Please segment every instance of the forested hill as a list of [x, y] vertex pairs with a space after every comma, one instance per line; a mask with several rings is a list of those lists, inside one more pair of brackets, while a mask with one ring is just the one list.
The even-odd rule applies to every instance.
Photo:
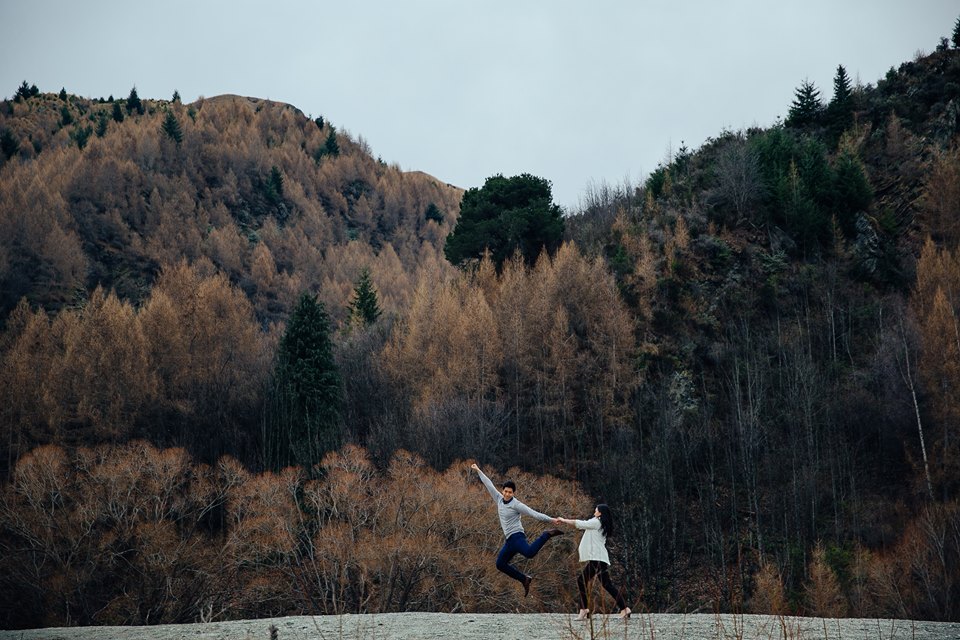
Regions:
[[487, 216], [460, 234], [498, 233], [499, 203], [518, 200], [512, 186], [535, 187], [538, 210], [511, 205], [523, 230], [554, 207], [536, 176], [493, 180], [496, 199], [385, 166], [352, 138], [285, 105], [232, 96], [200, 101], [95, 101], [38, 92], [26, 85], [0, 108], [0, 275], [6, 324], [0, 338], [0, 590], [2, 624], [135, 623], [324, 612], [561, 610], [574, 600], [575, 540], [565, 535], [531, 563], [538, 596], [519, 602], [486, 553], [499, 545], [489, 506], [466, 461], [475, 459], [499, 479], [514, 476], [526, 501], [548, 513], [588, 514], [599, 499], [616, 509], [613, 570], [638, 610], [706, 610], [960, 620], [960, 138], [960, 49], [942, 45], [871, 84], [856, 87], [840, 67], [830, 89], [801, 83], [784, 120], [768, 128], [720, 132], [697, 150], [681, 148], [640, 185], [598, 186], [563, 220], [565, 236], [552, 253], [451, 267], [441, 251], [457, 220]]
[[[697, 150], [682, 148], [640, 185], [602, 185], [587, 192], [583, 210], [568, 219], [568, 234], [586, 252], [604, 256], [636, 321], [641, 376], [634, 396], [632, 444], [603, 457], [609, 466], [600, 471], [616, 502], [630, 505], [643, 565], [670, 592], [689, 567], [706, 559], [717, 567], [738, 558], [736, 574], [685, 583], [678, 591], [700, 591], [700, 602], [755, 597], [759, 607], [790, 608], [810, 597], [816, 579], [835, 581], [819, 611], [866, 611], [885, 598], [880, 591], [905, 589], [887, 601], [887, 612], [924, 610], [924, 615], [958, 618], [955, 581], [960, 575], [960, 439], [955, 431], [960, 409], [960, 50], [943, 45], [934, 53], [892, 69], [874, 85], [854, 86], [841, 67], [828, 89], [801, 82], [784, 121], [770, 128], [720, 133]], [[937, 573], [934, 590], [922, 597], [915, 590], [927, 570]], [[941, 542], [949, 537], [950, 560], [932, 560]], [[749, 548], [751, 581], [742, 583], [744, 550]], [[812, 565], [820, 560], [831, 568], [823, 573]]]
[[335, 317], [340, 318], [360, 269], [368, 266], [376, 279], [383, 275], [384, 305], [391, 310], [401, 307], [412, 286], [393, 286], [397, 280], [415, 280], [418, 269], [443, 270], [441, 244], [455, 221], [461, 191], [420, 172], [406, 173], [375, 158], [361, 137], [354, 139], [321, 117], [310, 119], [293, 106], [259, 99], [225, 95], [182, 105], [177, 96], [173, 101], [140, 99], [134, 88], [126, 99], [85, 99], [65, 93], [42, 93], [24, 83], [13, 98], [0, 103], [0, 180], [0, 314], [4, 319], [21, 298], [50, 311], [77, 305], [99, 285], [136, 304], [143, 302], [161, 271], [183, 261], [223, 274], [248, 295], [262, 321], [284, 319], [301, 290], [317, 291]]

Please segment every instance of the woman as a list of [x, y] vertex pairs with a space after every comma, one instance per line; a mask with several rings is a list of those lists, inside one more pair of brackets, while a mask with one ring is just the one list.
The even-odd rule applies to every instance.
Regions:
[[579, 559], [581, 563], [586, 563], [578, 579], [578, 585], [580, 600], [580, 609], [576, 620], [586, 620], [590, 615], [587, 598], [588, 588], [593, 579], [599, 576], [602, 585], [615, 600], [620, 612], [619, 617], [626, 620], [631, 616], [631, 610], [626, 604], [621, 592], [615, 589], [608, 572], [610, 562], [605, 541], [614, 534], [612, 515], [609, 507], [605, 504], [600, 504], [595, 507], [594, 517], [588, 520], [577, 520], [557, 518], [558, 522], [574, 526], [584, 531], [579, 547]]

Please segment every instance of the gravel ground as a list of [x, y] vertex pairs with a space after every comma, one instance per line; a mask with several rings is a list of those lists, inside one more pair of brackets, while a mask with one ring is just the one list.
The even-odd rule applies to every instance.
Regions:
[[445, 639], [486, 640], [575, 640], [592, 638], [666, 640], [710, 639], [719, 640], [785, 639], [790, 640], [841, 640], [872, 639], [895, 640], [960, 639], [960, 623], [864, 619], [781, 618], [754, 615], [666, 614], [635, 614], [627, 624], [613, 616], [596, 615], [591, 622], [576, 622], [571, 614], [481, 614], [398, 613], [394, 614], [294, 617], [195, 624], [128, 627], [85, 627], [0, 631], [1, 640], [271, 640], [271, 627], [275, 628], [275, 640], [436, 640]]

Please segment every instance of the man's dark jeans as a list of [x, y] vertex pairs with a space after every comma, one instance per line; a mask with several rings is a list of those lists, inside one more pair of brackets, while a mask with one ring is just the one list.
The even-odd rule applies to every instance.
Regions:
[[534, 557], [550, 537], [548, 533], [541, 534], [532, 544], [528, 543], [525, 532], [517, 532], [507, 538], [497, 557], [496, 563], [497, 569], [519, 582], [523, 583], [526, 576], [508, 562], [518, 553], [528, 558]]

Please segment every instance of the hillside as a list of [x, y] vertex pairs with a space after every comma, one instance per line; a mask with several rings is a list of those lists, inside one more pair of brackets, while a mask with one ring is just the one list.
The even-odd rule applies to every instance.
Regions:
[[[639, 185], [598, 186], [566, 220], [566, 241], [551, 255], [455, 270], [442, 258], [441, 247], [457, 216], [459, 190], [377, 162], [362, 143], [285, 105], [228, 95], [187, 105], [167, 101], [119, 102], [123, 122], [111, 119], [115, 104], [40, 93], [2, 103], [6, 162], [0, 166], [4, 325], [0, 340], [0, 451], [6, 477], [0, 510], [0, 619], [14, 627], [195, 621], [213, 610], [220, 619], [350, 612], [561, 610], [574, 596], [575, 536], [563, 537], [529, 565], [543, 579], [540, 602], [519, 602], [491, 561], [499, 531], [467, 462], [477, 460], [497, 479], [516, 478], [525, 503], [572, 517], [606, 501], [616, 513], [617, 534], [610, 542], [615, 576], [637, 608], [960, 621], [960, 366], [960, 50], [943, 48], [892, 70], [874, 85], [853, 86], [839, 68], [831, 97], [801, 84], [786, 119], [768, 128], [721, 132], [698, 149], [682, 148]], [[385, 313], [367, 324], [347, 322], [346, 304], [362, 267], [368, 266]], [[301, 290], [317, 293], [331, 315], [290, 313]], [[279, 440], [287, 453], [320, 443], [285, 469], [269, 453]], [[298, 406], [278, 380], [306, 381], [308, 400]], [[307, 343], [317, 347], [294, 367], [287, 356]]]
[[[321, 118], [312, 120], [292, 106], [254, 98], [218, 96], [187, 105], [163, 100], [100, 100], [26, 92], [0, 104], [0, 129], [5, 141], [0, 167], [0, 317], [5, 317], [22, 297], [51, 311], [79, 303], [99, 285], [138, 305], [144, 300], [162, 270], [185, 260], [224, 274], [249, 297], [263, 322], [284, 318], [301, 290], [317, 291], [336, 318], [340, 316], [361, 268], [368, 265], [376, 279], [383, 277], [384, 305], [392, 311], [405, 305], [418, 269], [443, 271], [442, 242], [456, 220], [460, 191], [420, 172], [404, 172], [373, 157], [362, 137], [355, 140]], [[427, 220], [431, 204], [437, 213]]]

